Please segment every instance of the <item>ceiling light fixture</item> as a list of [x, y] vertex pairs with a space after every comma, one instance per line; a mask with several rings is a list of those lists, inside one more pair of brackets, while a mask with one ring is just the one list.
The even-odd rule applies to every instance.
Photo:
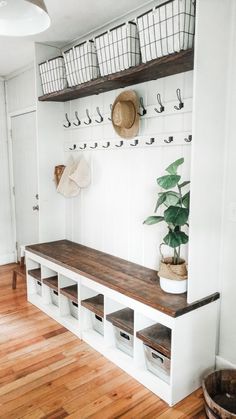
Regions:
[[0, 0], [0, 35], [9, 36], [24, 36], [33, 35], [45, 31], [50, 25], [50, 18], [47, 12], [45, 4], [43, 0]]

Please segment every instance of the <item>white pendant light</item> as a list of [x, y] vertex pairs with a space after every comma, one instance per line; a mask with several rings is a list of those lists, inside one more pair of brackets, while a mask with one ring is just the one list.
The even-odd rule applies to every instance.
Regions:
[[9, 36], [22, 36], [33, 35], [42, 32], [47, 29], [50, 25], [50, 19], [45, 5], [43, 0], [0, 0], [0, 35]]

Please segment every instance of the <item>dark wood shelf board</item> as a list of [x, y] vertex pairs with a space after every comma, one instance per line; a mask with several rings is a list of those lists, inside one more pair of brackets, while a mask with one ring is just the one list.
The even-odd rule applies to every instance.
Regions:
[[81, 305], [87, 309], [91, 311], [100, 317], [104, 317], [104, 296], [101, 294], [99, 294], [95, 296], [81, 301]]
[[57, 291], [58, 291], [58, 276], [52, 276], [54, 277], [43, 278], [43, 280], [42, 280], [44, 284], [53, 289]]
[[67, 88], [61, 91], [48, 94], [39, 97], [39, 101], [50, 101], [63, 102], [76, 99], [87, 96], [98, 94], [112, 90], [137, 84], [188, 71], [192, 70], [194, 66], [194, 56], [193, 49], [189, 49], [181, 52], [168, 55], [128, 69], [120, 72], [116, 73], [90, 81], [74, 87]]
[[69, 299], [77, 304], [78, 304], [78, 289], [77, 284], [69, 286], [60, 289], [60, 293], [65, 296]]
[[177, 317], [217, 300], [219, 297], [219, 293], [215, 293], [202, 299], [189, 304], [187, 301], [187, 293], [177, 295], [165, 293], [160, 287], [159, 283], [159, 279], [156, 271], [105, 253], [73, 242], [66, 240], [61, 240], [54, 242], [26, 246], [26, 250], [59, 265], [112, 289], [162, 312], [172, 317]]
[[34, 278], [40, 281], [41, 281], [41, 268], [38, 268], [34, 269], [28, 270], [28, 275], [29, 275]]
[[164, 355], [169, 358], [171, 357], [171, 329], [168, 328], [160, 324], [156, 324], [136, 332], [136, 336], [140, 339], [146, 344]]
[[132, 335], [134, 334], [134, 312], [132, 309], [128, 308], [124, 308], [124, 309], [111, 313], [107, 315], [106, 316], [107, 321], [111, 322], [113, 325], [123, 330]]

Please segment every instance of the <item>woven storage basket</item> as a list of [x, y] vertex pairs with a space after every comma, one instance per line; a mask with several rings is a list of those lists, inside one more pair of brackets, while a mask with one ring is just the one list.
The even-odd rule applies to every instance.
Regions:
[[183, 280], [187, 279], [187, 266], [184, 260], [181, 260], [181, 264], [175, 265], [173, 263], [173, 259], [171, 258], [164, 258], [160, 263], [160, 268], [158, 273], [159, 277], [161, 277], [174, 280]]
[[96, 37], [95, 40], [100, 70], [102, 76], [118, 72], [140, 64], [140, 47], [137, 27], [134, 22], [128, 22], [114, 28]]
[[90, 40], [77, 45], [70, 49], [64, 52], [64, 56], [66, 69], [66, 75], [69, 87], [75, 86], [86, 82], [99, 77], [99, 69], [97, 56], [94, 41]]
[[137, 23], [139, 32], [142, 62], [146, 62], [181, 50], [185, 50], [193, 47], [195, 26], [195, 9], [194, 0], [169, 0], [142, 15], [137, 18]]
[[66, 74], [64, 59], [62, 56], [59, 56], [39, 64], [39, 68], [42, 86], [43, 94], [47, 94], [58, 91], [62, 90], [67, 87]]

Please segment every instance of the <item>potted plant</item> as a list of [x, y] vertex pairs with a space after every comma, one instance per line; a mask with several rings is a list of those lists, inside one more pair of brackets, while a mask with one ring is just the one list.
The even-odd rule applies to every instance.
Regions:
[[[181, 257], [181, 245], [188, 243], [188, 235], [181, 229], [185, 226], [188, 227], [190, 192], [185, 190], [190, 181], [182, 181], [178, 171], [179, 166], [184, 163], [184, 158], [180, 158], [168, 166], [165, 170], [167, 174], [156, 179], [157, 183], [164, 191], [158, 193], [158, 198], [154, 212], [156, 213], [159, 208], [163, 208], [161, 215], [154, 215], [147, 218], [143, 224], [151, 225], [163, 222], [166, 224], [168, 230], [160, 246], [160, 251], [161, 259], [159, 271], [160, 285], [164, 291], [177, 294], [186, 292], [187, 288], [187, 267], [186, 263]], [[171, 257], [164, 257], [162, 253], [162, 248], [163, 244], [167, 246], [171, 249], [172, 253]]]

